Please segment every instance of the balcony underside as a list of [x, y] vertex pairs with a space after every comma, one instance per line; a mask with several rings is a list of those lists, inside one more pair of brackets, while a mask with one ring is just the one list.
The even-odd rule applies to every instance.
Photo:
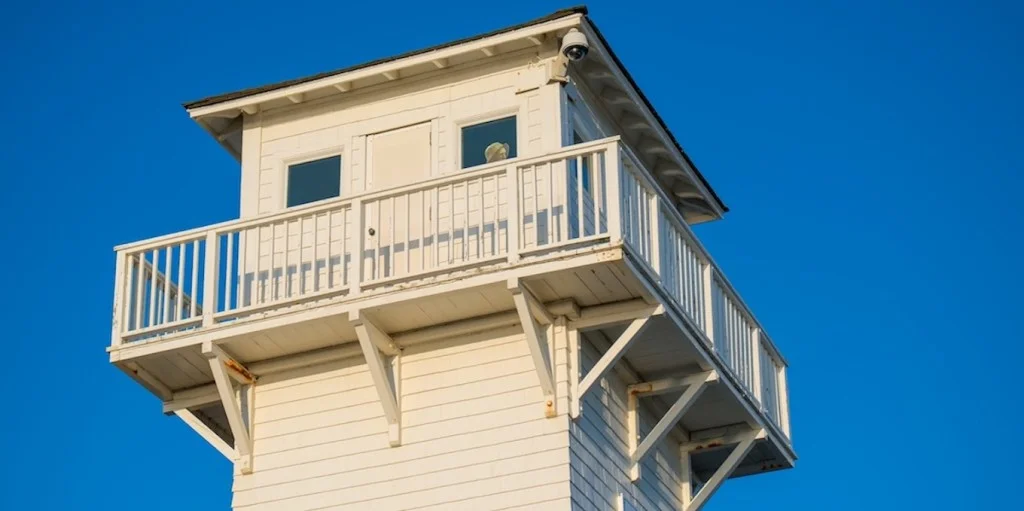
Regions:
[[[503, 263], [450, 275], [442, 282], [416, 281], [354, 297], [341, 295], [274, 310], [205, 329], [178, 332], [112, 349], [111, 360], [165, 401], [165, 411], [190, 410], [230, 446], [230, 429], [216, 392], [210, 364], [202, 352], [203, 343], [214, 343], [257, 376], [330, 360], [362, 356], [349, 313], [357, 310], [369, 317], [400, 346], [404, 347], [476, 332], [520, 324], [508, 279], [519, 278], [554, 315], [565, 315], [596, 346], [618, 337], [631, 319], [648, 315], [663, 299], [623, 248], [603, 243], [525, 259], [514, 265]], [[636, 382], [688, 376], [719, 367], [711, 360], [712, 348], [705, 346], [676, 314], [651, 316], [648, 324], [618, 365]], [[713, 435], [718, 431], [768, 423], [735, 382], [723, 382], [704, 391], [676, 427], [685, 438]], [[734, 477], [792, 466], [793, 454], [785, 438], [773, 429], [771, 435], [759, 440], [730, 476]], [[730, 452], [713, 445], [692, 454], [692, 467], [697, 476], [706, 479]], [[682, 393], [672, 392], [651, 398], [655, 409], [667, 409]]]
[[[127, 368], [139, 368], [158, 380], [160, 384], [173, 392], [210, 383], [214, 379], [201, 350], [202, 343], [209, 341], [219, 345], [239, 361], [246, 364], [285, 359], [309, 352], [334, 348], [357, 342], [356, 332], [347, 317], [351, 311], [358, 310], [373, 317], [376, 324], [403, 345], [403, 338], [415, 343], [433, 339], [431, 328], [487, 318], [482, 324], [496, 324], [506, 317], [508, 324], [518, 324], [512, 295], [507, 288], [508, 278], [524, 278], [530, 282], [531, 289], [543, 303], [572, 303], [581, 308], [644, 298], [644, 290], [623, 259], [623, 249], [605, 244], [523, 260], [515, 265], [499, 264], [453, 273], [440, 282], [414, 281], [353, 297], [346, 295], [306, 302], [206, 328], [169, 333], [156, 338], [111, 348], [111, 361]], [[439, 336], [444, 330], [434, 328]]]
[[[616, 138], [565, 147], [549, 155], [491, 163], [475, 170], [404, 187], [326, 201], [257, 218], [233, 221], [118, 247], [111, 361], [163, 400], [165, 413], [176, 413], [245, 471], [252, 470], [251, 422], [244, 419], [256, 392], [255, 379], [272, 373], [345, 359], [366, 364], [384, 412], [390, 445], [401, 445], [402, 412], [393, 379], [400, 371], [401, 349], [438, 340], [511, 328], [521, 329], [537, 373], [545, 416], [558, 415], [556, 402], [567, 397], [572, 417], [580, 417], [582, 398], [613, 369], [626, 383], [631, 443], [641, 437], [637, 407], [663, 413], [639, 445], [629, 445], [631, 479], [650, 450], [670, 433], [680, 441], [683, 466], [710, 490], [694, 496], [698, 505], [726, 478], [792, 466], [795, 455], [790, 444], [785, 360], [731, 284], [650, 174]], [[569, 390], [556, 386], [549, 341], [564, 317], [566, 337], [579, 348], [579, 331], [599, 358], [585, 376], [569, 374]], [[582, 358], [567, 366], [582, 370]]]
[[[729, 454], [733, 442], [729, 440], [739, 433], [766, 429], [768, 435], [755, 441], [753, 447], [741, 460], [729, 477], [733, 478], [793, 467], [794, 453], [779, 428], [754, 409], [757, 403], [748, 396], [741, 396], [745, 391], [726, 370], [708, 364], [704, 350], [697, 339], [669, 313], [650, 317], [645, 329], [639, 334], [621, 360], [616, 371], [621, 378], [632, 384], [687, 378], [711, 371], [721, 375], [720, 381], [705, 388], [675, 425], [681, 439], [689, 439], [692, 472], [702, 481], [707, 481]], [[628, 327], [625, 323], [582, 331], [583, 335], [596, 346], [603, 346], [618, 338]], [[659, 417], [665, 414], [686, 390], [682, 388], [647, 398]]]

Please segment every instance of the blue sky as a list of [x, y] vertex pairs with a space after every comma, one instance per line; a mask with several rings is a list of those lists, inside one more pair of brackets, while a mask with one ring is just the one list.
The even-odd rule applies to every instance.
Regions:
[[[688, 151], [732, 210], [724, 220], [697, 231], [789, 359], [794, 442], [801, 457], [796, 470], [731, 481], [707, 509], [983, 509], [1008, 507], [1020, 468], [1022, 342], [1020, 236], [1024, 229], [1020, 151], [1024, 137], [1022, 6], [1020, 2], [803, 2], [767, 7], [755, 2], [669, 2], [641, 9], [636, 2], [594, 1], [591, 16]], [[0, 421], [0, 509], [23, 509], [224, 509], [230, 501], [230, 464], [176, 419], [161, 416], [159, 402], [106, 362], [115, 245], [237, 217], [239, 171], [234, 160], [187, 118], [180, 101], [337, 68], [462, 37], [543, 15], [565, 4], [520, 0], [501, 9], [475, 4], [416, 2], [400, 8], [389, 2], [190, 2], [48, 5], [10, 4], [0, 19], [0, 91], [5, 99], [0, 155], [7, 186], [0, 187], [2, 267], [10, 269], [6, 283], [4, 399]]]

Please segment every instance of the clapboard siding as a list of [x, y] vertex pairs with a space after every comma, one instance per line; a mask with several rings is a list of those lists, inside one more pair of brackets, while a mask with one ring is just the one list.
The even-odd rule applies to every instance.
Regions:
[[243, 169], [247, 181], [257, 181], [256, 191], [248, 187], [242, 193], [257, 193], [256, 205], [259, 214], [276, 212], [284, 207], [285, 165], [308, 158], [312, 159], [336, 152], [342, 153], [343, 165], [342, 194], [347, 195], [367, 190], [371, 180], [366, 167], [366, 136], [422, 122], [432, 122], [433, 165], [437, 176], [458, 171], [458, 126], [479, 119], [485, 119], [498, 115], [520, 115], [520, 156], [541, 154], [551, 143], [545, 141], [549, 125], [558, 126], [558, 108], [548, 108], [549, 102], [557, 106], [558, 97], [557, 86], [544, 86], [533, 91], [517, 94], [515, 89], [516, 75], [536, 57], [536, 52], [521, 52], [486, 63], [370, 91], [340, 96], [261, 114], [256, 120], [246, 124], [247, 129], [258, 130], [259, 136], [252, 134], [249, 139], [260, 144], [259, 156], [242, 163], [256, 163], [257, 169]]
[[[388, 447], [386, 423], [366, 366], [360, 357], [268, 376], [257, 384], [254, 415], [254, 473], [247, 475], [235, 474], [233, 507], [245, 511], [335, 509], [568, 509], [570, 496], [569, 423], [564, 395], [559, 397], [560, 416], [544, 418], [542, 392], [522, 331], [512, 328], [406, 348], [402, 365], [402, 446]], [[553, 332], [555, 362], [560, 393], [568, 390], [565, 328], [558, 326]]]
[[[681, 508], [681, 488], [679, 458], [679, 445], [671, 437], [662, 442], [641, 464], [641, 478], [634, 483], [629, 478], [629, 457], [627, 449], [626, 406], [626, 385], [613, 371], [588, 393], [581, 404], [582, 416], [570, 426], [570, 449], [572, 453], [572, 500], [574, 509], [614, 510], [616, 496], [621, 493], [640, 510], [677, 510]], [[581, 369], [585, 375], [600, 356], [584, 335], [580, 335]], [[640, 414], [642, 436], [657, 420], [643, 405]]]
[[[538, 64], [536, 50], [519, 52], [493, 60], [395, 84], [246, 116], [243, 135], [246, 145], [242, 160], [242, 217], [277, 213], [285, 208], [287, 165], [340, 154], [342, 166], [341, 195], [346, 196], [379, 189], [367, 165], [367, 136], [417, 124], [428, 124], [431, 138], [430, 170], [411, 174], [433, 178], [460, 171], [459, 127], [507, 115], [517, 115], [519, 157], [535, 156], [559, 147], [559, 86], [552, 84], [517, 93], [517, 76], [525, 67]], [[478, 259], [505, 251], [505, 234], [498, 220], [507, 219], [509, 191], [503, 177], [480, 183], [456, 186], [434, 197], [436, 204], [431, 206], [424, 195], [367, 205], [377, 211], [338, 211], [305, 221], [297, 219], [269, 228], [253, 229], [240, 234], [236, 267], [240, 284], [238, 306], [256, 305], [326, 287], [341, 287], [350, 282], [358, 255], [354, 250], [361, 236], [370, 248], [378, 243], [382, 248], [364, 263], [364, 272], [369, 273], [392, 257], [397, 268], [409, 267], [409, 275], [442, 263], [427, 264], [440, 253]], [[531, 188], [520, 192], [528, 203], [550, 205], [549, 188], [562, 194], [564, 178], [549, 185], [550, 176], [537, 177], [539, 194], [535, 199]], [[376, 239], [357, 231], [353, 222], [361, 213], [378, 220]], [[460, 232], [458, 240], [440, 236], [465, 220], [484, 227], [485, 233]], [[522, 242], [527, 246], [535, 245], [533, 226], [526, 226]], [[410, 184], [394, 176], [377, 176], [377, 183]], [[431, 218], [433, 222], [406, 224], [405, 219]], [[383, 276], [396, 277], [395, 268], [388, 267]], [[543, 49], [541, 55], [547, 57], [551, 49]], [[565, 205], [551, 205], [561, 211]]]

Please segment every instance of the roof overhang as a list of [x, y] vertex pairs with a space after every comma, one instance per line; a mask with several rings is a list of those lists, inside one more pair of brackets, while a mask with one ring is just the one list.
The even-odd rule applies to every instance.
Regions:
[[592, 48], [587, 58], [573, 65], [572, 73], [584, 81], [619, 125], [625, 139], [664, 186], [677, 198], [679, 206], [689, 221], [698, 222], [721, 218], [728, 209], [706, 181], [631, 77], [587, 14], [584, 6], [559, 11], [533, 21], [433, 47], [352, 67], [265, 86], [214, 96], [184, 104], [188, 113], [194, 119], [237, 159], [241, 158], [242, 116], [334, 96], [339, 96], [459, 65], [466, 64], [533, 47], [540, 47], [549, 41], [556, 41], [572, 28], [577, 28], [587, 36]]

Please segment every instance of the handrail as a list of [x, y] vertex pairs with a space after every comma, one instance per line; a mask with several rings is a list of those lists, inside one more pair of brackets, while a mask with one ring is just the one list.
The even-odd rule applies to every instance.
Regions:
[[179, 232], [115, 246], [115, 252], [130, 250], [134, 251], [150, 249], [157, 246], [200, 239], [211, 230], [221, 234], [226, 230], [235, 231], [264, 224], [284, 221], [311, 214], [319, 213], [347, 205], [358, 199], [365, 201], [433, 187], [452, 181], [459, 181], [484, 176], [512, 165], [519, 167], [527, 166], [532, 164], [589, 152], [595, 148], [621, 141], [619, 135], [591, 142], [570, 146], [554, 152], [532, 157], [509, 159], [482, 165], [467, 172], [460, 172], [423, 181], [410, 185], [389, 189], [371, 191], [332, 199], [257, 216], [245, 220], [235, 219]]
[[[728, 292], [731, 298], [742, 307], [744, 313], [753, 324], [762, 331], [766, 330], [753, 314], [752, 310], [742, 299], [735, 288], [698, 238], [675, 207], [666, 208], [670, 220], [687, 235], [699, 252], [700, 256], [706, 260], [715, 270], [718, 280], [723, 284], [722, 289]], [[660, 186], [653, 182], [647, 172], [637, 172], [637, 177], [666, 204], [670, 205], [675, 204]], [[625, 144], [620, 144], [620, 148], [627, 157], [640, 169], [647, 168]], [[781, 353], [769, 336], [767, 344], [782, 366], [789, 366], [788, 362]]]

